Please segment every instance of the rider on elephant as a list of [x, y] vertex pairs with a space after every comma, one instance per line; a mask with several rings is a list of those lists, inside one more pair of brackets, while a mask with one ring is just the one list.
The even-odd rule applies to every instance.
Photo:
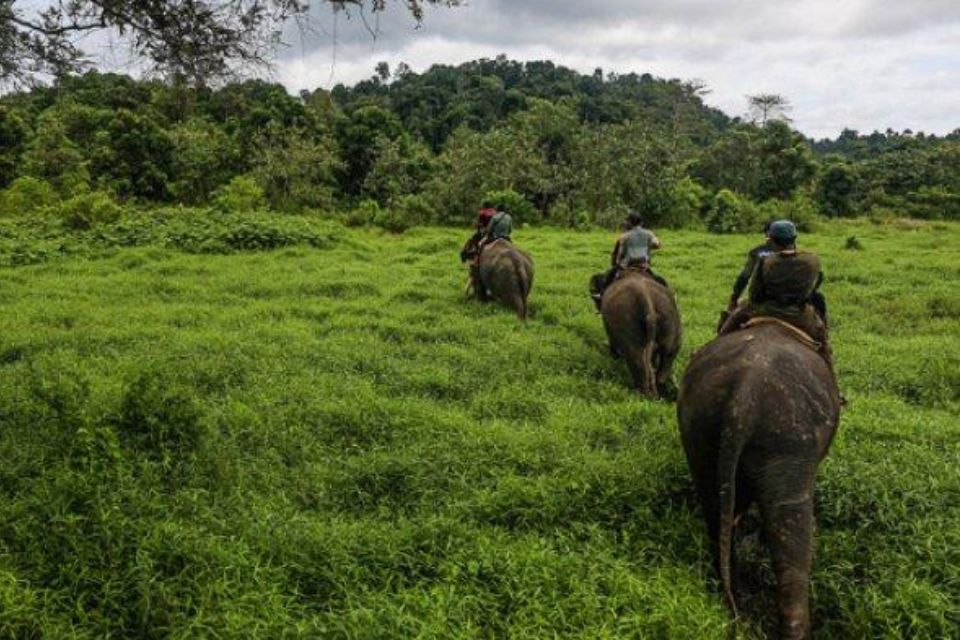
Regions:
[[644, 228], [641, 217], [635, 212], [631, 212], [627, 217], [623, 225], [623, 232], [617, 240], [611, 255], [611, 267], [607, 272], [595, 275], [591, 281], [591, 296], [599, 308], [603, 293], [609, 285], [613, 283], [621, 272], [628, 269], [637, 269], [645, 272], [664, 287], [668, 286], [666, 280], [650, 269], [651, 252], [661, 247], [661, 240], [651, 231]]
[[512, 219], [509, 213], [503, 210], [497, 210], [491, 218], [485, 229], [480, 242], [480, 251], [484, 247], [499, 239], [511, 240], [512, 228]]
[[[748, 253], [746, 262], [743, 268], [739, 273], [735, 281], [731, 298], [724, 317], [736, 310], [739, 304], [740, 297], [747, 287], [754, 270], [758, 262], [776, 251], [775, 245], [770, 236], [770, 228], [774, 221], [768, 221], [764, 228], [765, 242], [751, 249]], [[813, 305], [823, 321], [827, 322], [826, 302], [822, 293], [817, 289], [810, 296], [809, 302]]]
[[475, 242], [476, 250], [470, 263], [470, 276], [466, 289], [475, 291], [480, 299], [485, 301], [489, 299], [490, 295], [483, 287], [479, 286], [479, 276], [478, 272], [481, 253], [485, 247], [499, 239], [511, 240], [512, 226], [512, 217], [505, 211], [498, 211], [490, 200], [484, 200], [478, 214], [475, 233], [470, 242]]
[[832, 360], [825, 317], [821, 313], [821, 307], [813, 301], [822, 295], [818, 291], [823, 279], [819, 258], [811, 252], [799, 251], [796, 247], [797, 230], [794, 224], [787, 220], [780, 220], [769, 224], [768, 235], [773, 251], [766, 256], [758, 257], [750, 281], [748, 301], [733, 311], [725, 320], [718, 333], [722, 335], [735, 331], [753, 318], [764, 316], [782, 320], [802, 330], [820, 345], [819, 351], [832, 369]]

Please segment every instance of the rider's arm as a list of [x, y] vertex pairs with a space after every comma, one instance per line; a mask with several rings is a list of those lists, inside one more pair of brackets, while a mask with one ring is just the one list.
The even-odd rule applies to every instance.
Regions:
[[617, 266], [619, 263], [620, 256], [622, 244], [622, 237], [617, 239], [611, 254], [611, 267]]
[[746, 264], [738, 275], [735, 282], [731, 299], [731, 303], [736, 303], [746, 288], [757, 263], [756, 257], [753, 251], [748, 253]]
[[762, 275], [763, 271], [762, 267], [763, 263], [763, 259], [755, 259], [755, 265], [750, 280], [750, 285], [748, 297], [751, 303], [761, 303], [766, 301], [766, 293]]
[[649, 232], [650, 236], [650, 249], [657, 249], [661, 248], [662, 244], [660, 240], [653, 232]]

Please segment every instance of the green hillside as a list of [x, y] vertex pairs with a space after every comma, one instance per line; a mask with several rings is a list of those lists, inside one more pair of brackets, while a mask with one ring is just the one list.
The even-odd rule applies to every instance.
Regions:
[[[530, 321], [522, 326], [508, 311], [461, 299], [464, 273], [457, 260], [460, 231], [421, 227], [400, 235], [340, 228], [311, 219], [260, 215], [182, 220], [169, 212], [163, 226], [138, 217], [66, 234], [56, 226], [0, 224], [0, 265], [0, 274], [0, 637], [298, 637], [727, 638], [728, 617], [715, 583], [677, 432], [673, 404], [644, 401], [629, 392], [626, 368], [608, 357], [601, 326], [585, 293], [588, 276], [603, 267], [613, 237], [606, 233], [523, 227], [514, 236], [538, 264]], [[949, 638], [960, 624], [960, 311], [955, 284], [960, 276], [960, 226], [917, 222], [908, 227], [832, 223], [800, 239], [824, 258], [840, 384], [849, 401], [835, 445], [819, 474], [813, 615], [817, 637]], [[665, 231], [657, 266], [675, 287], [686, 329], [680, 371], [693, 350], [709, 340], [735, 274], [755, 237]], [[741, 542], [748, 575], [738, 636], [757, 639], [772, 623], [771, 574], [754, 535]]]

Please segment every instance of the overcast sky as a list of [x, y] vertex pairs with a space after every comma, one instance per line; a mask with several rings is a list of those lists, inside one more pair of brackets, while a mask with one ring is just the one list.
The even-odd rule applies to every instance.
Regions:
[[[599, 66], [605, 71], [649, 73], [659, 77], [703, 80], [712, 91], [705, 100], [732, 116], [746, 113], [745, 94], [780, 93], [792, 101], [794, 125], [809, 136], [834, 137], [846, 126], [865, 132], [893, 128], [944, 134], [960, 127], [960, 0], [596, 0], [470, 0], [468, 7], [429, 10], [419, 30], [397, 2], [378, 19], [368, 15], [366, 26], [358, 13], [334, 16], [328, 7], [316, 7], [309, 32], [288, 31], [289, 47], [282, 51], [273, 77], [293, 91], [351, 83], [372, 75], [375, 63], [384, 59], [393, 67], [402, 60], [419, 73], [435, 63], [453, 64], [503, 53], [516, 60], [548, 59], [588, 74]], [[374, 40], [367, 27], [379, 33]]]

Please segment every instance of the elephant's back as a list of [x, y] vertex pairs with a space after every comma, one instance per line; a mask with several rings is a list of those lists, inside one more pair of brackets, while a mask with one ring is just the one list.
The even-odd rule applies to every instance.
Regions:
[[524, 285], [528, 287], [533, 275], [533, 266], [531, 257], [511, 244], [497, 244], [485, 249], [480, 262], [480, 269], [490, 277], [505, 278], [519, 278]]
[[839, 395], [835, 379], [822, 357], [810, 347], [803, 344], [775, 325], [760, 325], [718, 337], [694, 354], [682, 379], [678, 408], [681, 418], [723, 407], [729, 412], [732, 408], [744, 416], [753, 416], [765, 422], [792, 416], [801, 420], [835, 421], [839, 411]]

